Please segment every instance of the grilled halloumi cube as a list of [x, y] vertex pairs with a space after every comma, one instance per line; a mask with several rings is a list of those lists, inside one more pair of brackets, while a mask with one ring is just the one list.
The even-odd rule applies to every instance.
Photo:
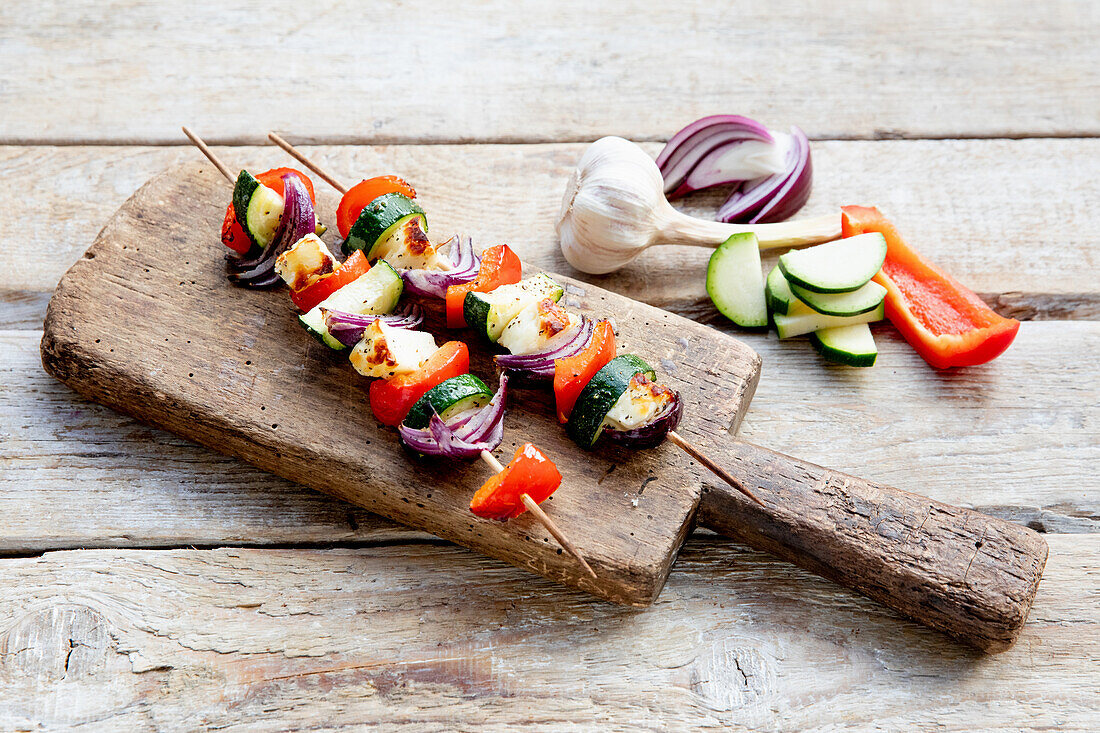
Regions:
[[352, 351], [349, 358], [354, 368], [364, 376], [388, 379], [398, 375], [410, 373], [419, 368], [421, 364], [437, 350], [434, 338], [430, 333], [391, 327], [377, 320], [366, 329], [363, 337]]
[[310, 285], [324, 275], [332, 272], [338, 265], [325, 243], [314, 234], [308, 234], [276, 258], [275, 271], [293, 291], [298, 291]]
[[552, 298], [544, 298], [525, 307], [513, 318], [509, 321], [497, 342], [515, 355], [530, 354], [545, 350], [550, 342], [556, 340], [560, 343], [571, 336], [581, 323], [580, 317], [567, 311]]
[[645, 373], [637, 373], [631, 379], [629, 388], [624, 392], [605, 416], [604, 425], [619, 430], [632, 430], [647, 424], [660, 414], [674, 398], [674, 393], [669, 388], [654, 382]]
[[421, 219], [417, 217], [410, 217], [383, 242], [373, 249], [371, 256], [386, 260], [395, 269], [418, 269], [441, 270], [450, 269], [451, 263], [437, 251], [436, 247], [431, 243], [421, 226]]

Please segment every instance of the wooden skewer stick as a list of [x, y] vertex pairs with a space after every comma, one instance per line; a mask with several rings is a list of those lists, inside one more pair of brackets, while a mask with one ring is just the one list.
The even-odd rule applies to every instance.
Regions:
[[[596, 574], [579, 551], [564, 535], [549, 516], [545, 513], [529, 494], [523, 493], [520, 497], [525, 506], [558, 542], [565, 550], [571, 554], [592, 578], [597, 578]], [[506, 468], [488, 450], [482, 450], [480, 455], [483, 461], [487, 464], [498, 474]]]
[[[572, 555], [592, 578], [598, 577], [578, 550], [564, 535], [550, 518], [528, 494], [524, 493], [520, 497], [526, 507], [544, 526], [566, 551]], [[274, 133], [270, 133], [269, 137], [277, 144], [305, 165], [311, 170], [343, 193], [347, 190]], [[202, 139], [184, 125], [182, 131], [218, 169], [232, 184], [235, 180], [229, 170], [209, 148]], [[503, 472], [504, 467], [490, 452], [483, 450], [480, 457], [497, 473]]]
[[724, 469], [716, 464], [675, 431], [670, 431], [667, 435], [668, 439], [695, 459], [732, 487], [761, 506], [766, 505], [738, 480]]
[[[762, 507], [766, 505], [738, 480], [725, 470], [709, 459], [692, 444], [674, 431], [669, 431], [668, 436], [670, 441], [695, 459], [732, 487]], [[285, 151], [329, 183], [343, 193], [347, 190], [322, 169], [274, 132], [269, 132], [269, 138]], [[546, 527], [553, 535], [555, 530]]]
[[210, 149], [202, 139], [194, 133], [186, 126], [182, 126], [182, 131], [232, 184], [236, 180], [230, 171]]
[[342, 194], [347, 193], [347, 188], [337, 181], [326, 172], [301, 153], [289, 143], [280, 136], [274, 132], [269, 132], [268, 137], [274, 143], [336, 189]]

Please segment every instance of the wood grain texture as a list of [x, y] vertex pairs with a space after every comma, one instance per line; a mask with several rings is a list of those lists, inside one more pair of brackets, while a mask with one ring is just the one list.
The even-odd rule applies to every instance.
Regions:
[[[416, 5], [380, 4], [366, 12], [351, 0], [283, 6], [252, 1], [230, 7], [214, 0], [178, 4], [84, 1], [6, 6], [0, 16], [0, 137], [7, 142], [49, 141], [178, 142], [178, 125], [185, 121], [210, 127], [214, 141], [260, 141], [268, 129], [306, 134], [311, 140], [336, 142], [515, 141], [522, 142], [591, 139], [610, 133], [646, 140], [665, 139], [693, 118], [719, 112], [750, 114], [780, 128], [799, 123], [812, 137], [1092, 135], [1100, 134], [1100, 94], [1094, 38], [1099, 19], [1095, 2], [1067, 0], [1047, 3], [1038, 15], [1027, 2], [939, 0], [900, 8], [891, 3], [769, 4], [722, 9], [701, 1], [660, 4], [621, 0], [599, 3], [483, 2], [474, 9], [440, 0]], [[281, 65], [257, 62], [277, 46]], [[295, 104], [271, 104], [276, 95]]]
[[774, 558], [714, 539], [688, 543], [658, 603], [643, 611], [613, 606], [457, 548], [414, 546], [352, 550], [79, 551], [0, 561], [0, 728], [115, 730], [361, 730], [366, 722], [390, 730], [780, 730], [1036, 730], [1093, 731], [1100, 723], [1096, 683], [1100, 670], [1099, 536], [1052, 537], [1048, 574], [1020, 643], [1006, 654], [988, 658], [953, 644], [941, 635], [899, 620], [879, 606]]
[[[377, 424], [367, 409], [367, 380], [356, 377], [344, 359], [307, 338], [285, 298], [229, 286], [213, 231], [193, 223], [217, 220], [228, 186], [206, 166], [194, 163], [167, 171], [146, 184], [114, 217], [91, 248], [63, 278], [48, 308], [41, 353], [46, 369], [85, 396], [214, 449], [405, 523], [621, 603], [648, 604], [659, 592], [699, 501], [700, 477], [671, 445], [643, 452], [609, 448], [588, 454], [575, 446], [556, 422], [551, 397], [541, 391], [512, 390], [502, 454], [510, 454], [523, 441], [532, 440], [556, 460], [566, 488], [549, 500], [548, 511], [601, 577], [590, 580], [537, 522], [527, 516], [505, 523], [479, 519], [468, 512], [470, 495], [485, 479], [485, 467], [448, 461], [413, 462], [401, 448], [393, 431]], [[689, 418], [681, 426], [692, 437], [737, 429], [757, 384], [759, 357], [740, 342], [702, 326], [589, 285], [562, 278], [566, 302], [579, 312], [614, 316], [620, 338], [662, 369], [665, 382], [682, 393]], [[491, 373], [489, 353], [475, 349], [474, 372]]]
[[1047, 543], [1035, 532], [988, 516], [830, 470], [738, 441], [708, 451], [712, 459], [730, 470], [763, 501], [764, 507], [749, 501], [723, 482], [707, 478], [697, 520], [700, 525], [792, 562], [860, 592], [921, 623], [937, 629], [988, 652], [997, 654], [1011, 647], [1019, 636], [1037, 591], [1048, 555]]
[[[914, 491], [948, 503], [968, 506], [1050, 533], [1100, 531], [1100, 493], [1094, 468], [1100, 460], [1100, 426], [1096, 419], [1100, 366], [1092, 356], [1100, 346], [1100, 323], [1025, 323], [1013, 348], [989, 367], [948, 376], [934, 374], [887, 326], [876, 329], [880, 363], [876, 369], [858, 371], [824, 365], [803, 338], [791, 343], [752, 334], [741, 334], [764, 358], [764, 374], [739, 434], [746, 439], [839, 470]], [[81, 398], [41, 370], [38, 331], [0, 332], [0, 511], [0, 551], [14, 553], [86, 547], [156, 547], [188, 545], [366, 542], [424, 535], [167, 434]]]
[[[1100, 192], [1090, 183], [1100, 175], [1100, 140], [972, 140], [928, 141], [827, 142], [814, 144], [815, 188], [805, 213], [819, 214], [849, 203], [874, 203], [893, 218], [912, 244], [973, 289], [990, 297], [1007, 314], [1043, 318], [1100, 318], [1100, 292], [1091, 273], [1100, 268]], [[431, 145], [305, 148], [344, 181], [394, 171], [413, 181], [431, 216], [434, 237], [458, 231], [471, 233], [479, 246], [507, 242], [530, 264], [576, 276], [561, 257], [554, 229], [565, 181], [585, 146], [573, 145]], [[0, 291], [51, 291], [64, 271], [77, 260], [113, 212], [145, 181], [171, 165], [201, 159], [194, 148], [94, 147], [0, 147], [0, 170], [12, 184], [0, 192], [0, 202], [38, 224], [27, 229], [21, 216], [0, 220], [0, 253], [12, 266], [0, 269]], [[621, 273], [591, 280], [598, 285], [699, 320], [717, 319], [702, 284], [707, 251], [681, 247], [655, 247]], [[259, 168], [287, 164], [290, 159], [274, 146], [217, 149], [229, 165]], [[722, 197], [704, 192], [679, 202], [689, 213], [711, 217]], [[28, 313], [0, 299], [0, 314], [6, 322], [28, 323]], [[321, 215], [331, 218], [338, 198], [321, 182]], [[644, 147], [655, 155], [660, 145]]]

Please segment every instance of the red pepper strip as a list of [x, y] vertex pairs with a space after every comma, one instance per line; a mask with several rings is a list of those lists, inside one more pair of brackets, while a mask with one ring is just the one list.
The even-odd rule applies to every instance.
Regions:
[[[229, 248], [241, 254], [247, 254], [253, 244], [236, 218], [234, 206], [231, 202], [227, 207], [226, 214], [222, 227], [221, 234], [223, 244]], [[311, 179], [299, 170], [284, 167], [269, 170], [255, 176], [260, 183], [276, 191], [282, 197], [285, 193], [285, 188], [282, 176], [287, 173], [293, 173], [299, 176], [309, 193], [311, 200], [315, 205], [315, 194]]]
[[593, 376], [615, 356], [616, 348], [614, 331], [611, 322], [602, 319], [595, 327], [589, 343], [583, 351], [573, 356], [555, 360], [554, 391], [558, 418], [561, 423], [566, 423], [578, 397]]
[[886, 238], [888, 249], [884, 265], [874, 279], [888, 290], [885, 302], [885, 314], [909, 343], [929, 364], [939, 369], [983, 364], [1002, 354], [1014, 340], [1020, 325], [1017, 320], [1005, 318], [994, 312], [974, 293], [928, 261], [906, 244], [892, 223], [873, 207], [845, 206], [842, 217], [842, 236], [848, 237], [868, 232], [879, 232]]
[[332, 272], [296, 291], [291, 291], [291, 298], [295, 305], [303, 312], [307, 312], [345, 285], [353, 281], [370, 270], [371, 266], [361, 250], [357, 250]]
[[337, 209], [337, 227], [342, 237], [346, 238], [352, 226], [358, 218], [364, 208], [376, 198], [389, 193], [400, 193], [411, 199], [416, 197], [416, 193], [410, 184], [395, 176], [387, 175], [364, 180], [354, 186], [343, 195]]
[[477, 279], [469, 283], [448, 286], [446, 298], [447, 326], [451, 328], [461, 328], [466, 326], [463, 311], [465, 297], [468, 292], [489, 292], [502, 285], [517, 283], [522, 279], [522, 264], [516, 254], [506, 245], [498, 245], [487, 249], [482, 253], [480, 269]]
[[484, 518], [504, 520], [519, 516], [527, 509], [520, 498], [525, 492], [539, 505], [560, 486], [562, 477], [555, 465], [533, 443], [524, 443], [517, 451], [511, 462], [499, 473], [489, 478], [475, 494], [471, 501], [470, 508], [473, 513]]
[[402, 422], [415, 402], [432, 388], [446, 380], [469, 372], [469, 352], [465, 343], [458, 341], [449, 341], [439, 348], [414, 372], [384, 380], [378, 379], [371, 383], [369, 393], [371, 409], [377, 419], [385, 425], [396, 426]]

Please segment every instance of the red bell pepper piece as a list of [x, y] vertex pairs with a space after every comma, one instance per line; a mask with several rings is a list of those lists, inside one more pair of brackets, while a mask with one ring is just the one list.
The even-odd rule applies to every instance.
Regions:
[[524, 443], [517, 451], [511, 462], [499, 473], [489, 478], [475, 494], [470, 503], [470, 510], [478, 516], [491, 519], [504, 520], [518, 516], [527, 510], [520, 496], [526, 493], [539, 505], [560, 486], [562, 477], [555, 465], [533, 443]]
[[616, 347], [614, 330], [610, 322], [602, 319], [596, 326], [589, 343], [584, 350], [573, 356], [555, 360], [554, 389], [558, 418], [561, 423], [566, 423], [581, 392], [595, 374], [615, 356]]
[[369, 394], [371, 408], [376, 418], [385, 425], [396, 426], [402, 422], [415, 402], [432, 388], [446, 380], [469, 372], [469, 352], [465, 343], [451, 340], [438, 349], [414, 372], [384, 380], [378, 379], [371, 384]]
[[399, 177], [388, 175], [364, 180], [354, 186], [343, 195], [337, 209], [337, 227], [342, 237], [347, 237], [350, 229], [366, 206], [380, 196], [390, 193], [400, 193], [411, 199], [416, 197], [416, 193], [412, 186]]
[[361, 250], [357, 250], [333, 271], [299, 290], [291, 292], [291, 298], [295, 305], [303, 312], [307, 312], [345, 285], [353, 281], [370, 270], [370, 264]]
[[486, 249], [482, 254], [478, 278], [472, 282], [448, 286], [446, 297], [447, 327], [452, 328], [461, 328], [466, 326], [463, 311], [465, 297], [468, 292], [489, 292], [502, 285], [517, 283], [522, 279], [522, 264], [517, 255], [506, 245], [499, 245]]
[[842, 235], [847, 237], [869, 232], [879, 232], [885, 237], [888, 248], [884, 266], [873, 279], [886, 288], [885, 311], [887, 317], [916, 351], [932, 366], [940, 369], [983, 364], [1002, 354], [1014, 340], [1020, 325], [1019, 321], [999, 316], [974, 293], [928, 261], [906, 244], [892, 223], [873, 207], [843, 206]]
[[[231, 202], [227, 207], [226, 214], [222, 227], [221, 234], [223, 244], [229, 248], [243, 255], [247, 254], [252, 245], [251, 239], [247, 235], [240, 223], [236, 219], [234, 206]], [[260, 183], [274, 190], [281, 196], [285, 195], [285, 185], [281, 177], [287, 173], [294, 173], [300, 177], [310, 196], [311, 200], [315, 205], [315, 193], [311, 179], [303, 173], [295, 169], [283, 167], [269, 170], [255, 176]]]

